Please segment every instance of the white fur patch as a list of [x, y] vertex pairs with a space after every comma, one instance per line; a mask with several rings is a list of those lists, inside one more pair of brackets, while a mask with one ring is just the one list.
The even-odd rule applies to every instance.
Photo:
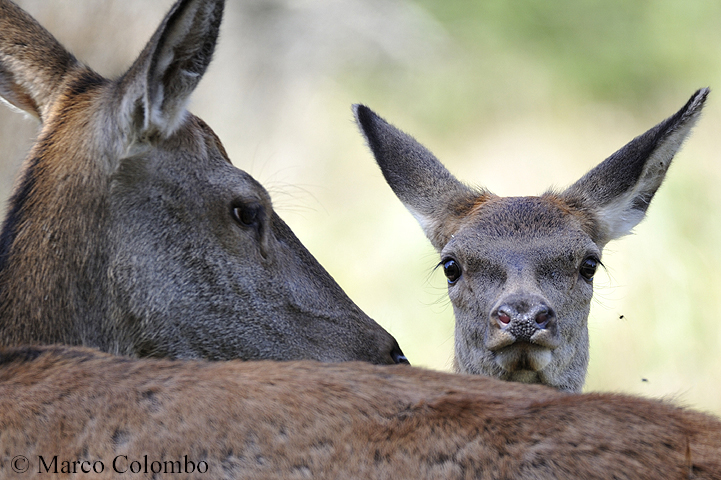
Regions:
[[645, 217], [645, 212], [633, 207], [634, 201], [645, 194], [654, 193], [660, 186], [674, 156], [679, 150], [688, 134], [698, 118], [698, 114], [696, 114], [660, 144], [646, 162], [644, 170], [634, 188], [616, 198], [597, 212], [599, 219], [605, 227], [608, 240], [615, 239], [630, 233], [635, 226]]

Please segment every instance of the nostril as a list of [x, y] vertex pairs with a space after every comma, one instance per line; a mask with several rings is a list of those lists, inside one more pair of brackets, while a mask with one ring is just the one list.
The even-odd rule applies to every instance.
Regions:
[[549, 308], [545, 306], [542, 306], [537, 314], [536, 313], [535, 321], [539, 328], [545, 328], [553, 315]]
[[403, 353], [399, 346], [395, 346], [391, 351], [391, 357], [392, 359], [395, 364], [405, 364], [410, 365], [410, 363], [406, 356]]
[[500, 309], [499, 308], [498, 315], [498, 321], [504, 325], [508, 325], [509, 324], [511, 320], [511, 316], [507, 311]]

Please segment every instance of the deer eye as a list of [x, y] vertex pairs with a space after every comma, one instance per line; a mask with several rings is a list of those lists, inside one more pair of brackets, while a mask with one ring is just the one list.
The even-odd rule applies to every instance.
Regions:
[[233, 204], [231, 211], [234, 220], [242, 226], [249, 227], [253, 226], [257, 224], [261, 215], [262, 206], [254, 203], [242, 203], [238, 202]]
[[582, 262], [580, 266], [579, 273], [585, 280], [590, 282], [593, 278], [597, 269], [599, 262], [598, 258], [592, 257], [586, 257]]
[[442, 261], [445, 276], [447, 277], [448, 283], [452, 285], [455, 284], [462, 274], [461, 266], [452, 258], [448, 258]]

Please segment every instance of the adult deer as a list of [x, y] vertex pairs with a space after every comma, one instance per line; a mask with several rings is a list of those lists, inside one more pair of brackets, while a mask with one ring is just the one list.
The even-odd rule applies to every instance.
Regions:
[[406, 361], [393, 337], [363, 313], [315, 260], [273, 210], [268, 192], [248, 174], [232, 166], [219, 139], [202, 120], [186, 112], [185, 104], [209, 64], [217, 38], [224, 4], [223, 0], [181, 0], [174, 5], [134, 64], [118, 81], [107, 80], [80, 63], [26, 13], [9, 0], [0, 0], [0, 96], [9, 104], [39, 119], [43, 128], [24, 165], [0, 235], [0, 344], [61, 343], [91, 346], [116, 354], [216, 359], [314, 359], [324, 361], [362, 360], [383, 364]]
[[708, 93], [708, 88], [696, 92], [679, 112], [632, 141], [562, 192], [549, 191], [537, 197], [499, 197], [484, 189], [472, 188], [460, 182], [423, 146], [379, 117], [365, 106], [354, 106], [356, 119], [389, 185], [418, 221], [440, 256], [456, 318], [454, 363], [458, 371], [529, 383], [542, 383], [563, 390], [579, 392], [583, 385], [588, 365], [589, 349], [587, 322], [593, 290], [593, 279], [606, 243], [627, 234], [641, 221], [672, 160], [700, 114]]
[[583, 478], [651, 479], [668, 478], [721, 479], [721, 422], [716, 418], [656, 401], [610, 394], [568, 394], [540, 385], [515, 384], [488, 377], [450, 374], [406, 367], [381, 367], [362, 363], [322, 364], [315, 362], [218, 362], [116, 358], [90, 349], [52, 346], [0, 349], [0, 477], [7, 479], [37, 479], [88, 473], [88, 478], [260, 478], [314, 478], [503, 479]]

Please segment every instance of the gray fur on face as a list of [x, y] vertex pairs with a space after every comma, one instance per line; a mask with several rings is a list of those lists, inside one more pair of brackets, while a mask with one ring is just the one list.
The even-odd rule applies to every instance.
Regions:
[[498, 197], [483, 189], [473, 189], [460, 182], [426, 149], [414, 139], [391, 125], [363, 105], [353, 106], [357, 122], [386, 180], [399, 198], [420, 223], [429, 239], [440, 255], [441, 265], [449, 279], [449, 293], [456, 319], [455, 364], [458, 371], [530, 383], [541, 383], [563, 390], [577, 392], [582, 389], [588, 365], [589, 347], [587, 322], [593, 290], [592, 281], [606, 243], [630, 232], [643, 218], [650, 202], [662, 182], [671, 161], [699, 116], [709, 90], [703, 89], [696, 92], [679, 112], [629, 143], [563, 192], [548, 192], [538, 197]]

